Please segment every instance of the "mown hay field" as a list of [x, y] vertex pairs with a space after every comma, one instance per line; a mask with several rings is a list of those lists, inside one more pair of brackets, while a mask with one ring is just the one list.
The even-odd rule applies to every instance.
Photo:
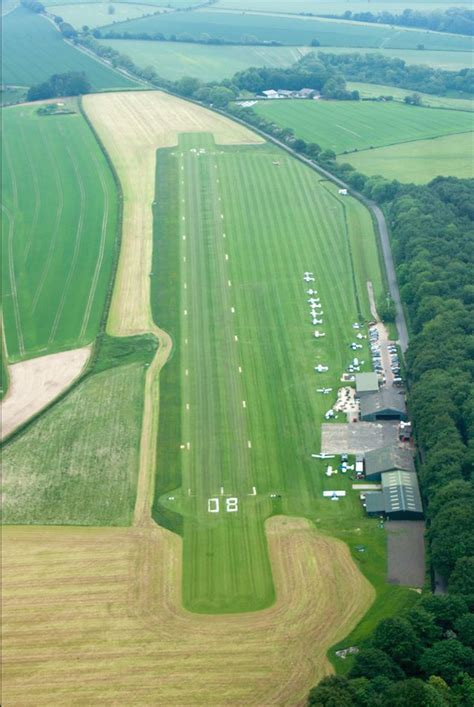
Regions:
[[467, 111], [455, 111], [406, 105], [395, 102], [325, 101], [295, 100], [260, 101], [252, 108], [260, 115], [273, 122], [280, 127], [290, 127], [298, 138], [319, 144], [323, 149], [330, 149], [338, 154], [382, 146], [471, 131], [473, 126], [473, 115]]
[[[3, 307], [6, 345], [9, 362], [79, 346], [92, 342], [97, 333], [109, 285], [116, 242], [117, 194], [111, 171], [88, 125], [80, 114], [41, 116], [37, 114], [38, 105], [6, 108], [3, 112], [3, 198], [2, 221], [4, 231], [3, 252]], [[75, 103], [70, 102], [67, 107], [77, 111]]]
[[410, 30], [382, 25], [344, 22], [339, 21], [298, 16], [282, 16], [253, 13], [219, 11], [213, 8], [188, 12], [168, 13], [121, 23], [118, 29], [112, 23], [104, 28], [133, 33], [145, 32], [151, 34], [162, 32], [167, 38], [172, 34], [186, 34], [198, 39], [203, 33], [215, 38], [240, 42], [244, 36], [252, 36], [261, 41], [277, 41], [287, 45], [309, 45], [312, 39], [317, 38], [322, 46], [389, 48], [394, 49], [414, 49], [422, 43], [427, 50], [446, 50], [469, 51], [472, 47], [472, 38], [464, 36], [416, 30]]
[[52, 74], [73, 71], [84, 71], [94, 90], [101, 90], [105, 88], [128, 88], [136, 86], [135, 82], [108, 67], [66, 43], [57, 29], [45, 18], [23, 7], [18, 7], [3, 19], [2, 34], [2, 83], [20, 86], [29, 86], [46, 81]]
[[458, 135], [451, 135], [429, 140], [424, 140], [363, 151], [344, 157], [344, 161], [348, 161], [359, 171], [368, 175], [380, 174], [389, 179], [397, 179], [404, 182], [427, 183], [439, 175], [463, 178], [474, 178], [474, 132], [468, 132]]
[[2, 453], [3, 499], [3, 524], [97, 525], [129, 525], [133, 518], [138, 472], [138, 460], [143, 408], [144, 366], [134, 365], [120, 367], [91, 376], [81, 383], [66, 397], [38, 419], [22, 434], [4, 447]]
[[85, 704], [90, 705], [138, 704], [145, 705], [263, 705], [302, 705], [309, 688], [332, 669], [325, 656], [328, 647], [350, 631], [373, 601], [373, 590], [354, 564], [344, 543], [317, 534], [305, 520], [274, 518], [267, 522], [267, 536], [278, 599], [273, 607], [263, 612], [228, 616], [205, 616], [184, 611], [181, 604], [180, 588], [181, 540], [175, 535], [159, 528], [108, 529], [88, 528], [7, 527], [3, 531], [4, 584], [2, 597], [3, 619], [3, 699], [6, 704], [37, 705]]
[[[393, 99], [401, 101], [408, 95], [412, 95], [413, 91], [388, 85], [354, 82], [348, 81], [347, 86], [348, 90], [358, 90], [360, 94], [361, 98], [376, 98], [380, 96], [393, 96]], [[418, 95], [420, 95], [423, 105], [431, 107], [470, 111], [474, 111], [474, 99], [461, 97], [448, 97], [424, 93], [417, 91]]]

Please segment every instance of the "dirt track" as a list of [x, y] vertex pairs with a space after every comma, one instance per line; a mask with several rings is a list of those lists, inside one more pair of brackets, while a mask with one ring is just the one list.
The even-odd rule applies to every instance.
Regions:
[[87, 362], [90, 354], [90, 347], [82, 348], [35, 358], [9, 366], [9, 390], [0, 407], [1, 411], [1, 439], [5, 438], [18, 427], [40, 411], [69, 387], [80, 374]]
[[4, 530], [4, 703], [14, 705], [109, 705], [116, 704], [193, 706], [198, 705], [300, 705], [311, 685], [331, 669], [325, 657], [326, 649], [353, 629], [374, 598], [374, 590], [357, 569], [344, 543], [317, 534], [306, 520], [277, 517], [267, 521], [267, 533], [278, 599], [273, 608], [257, 613], [215, 616], [192, 614], [182, 609], [180, 593], [181, 540], [164, 529], [139, 527], [124, 529], [9, 527]]

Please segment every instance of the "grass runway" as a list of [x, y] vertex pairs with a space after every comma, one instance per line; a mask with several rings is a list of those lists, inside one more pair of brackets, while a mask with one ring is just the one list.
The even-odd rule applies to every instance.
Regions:
[[[309, 455], [320, 447], [320, 426], [324, 413], [335, 400], [316, 394], [317, 385], [338, 387], [339, 378], [351, 358], [352, 322], [369, 316], [366, 282], [371, 278], [378, 293], [382, 287], [375, 236], [368, 213], [356, 200], [339, 198], [336, 189], [299, 163], [271, 146], [230, 148], [215, 145], [210, 136], [181, 136], [179, 146], [158, 152], [152, 302], [155, 321], [173, 336], [174, 355], [161, 374], [161, 423], [158, 453], [156, 519], [184, 534], [184, 604], [193, 611], [228, 612], [260, 609], [272, 603], [274, 592], [263, 529], [264, 520], [276, 512], [310, 517], [319, 512], [358, 521], [363, 517], [358, 503], [329, 504], [320, 497], [327, 484], [321, 468]], [[315, 341], [303, 275], [306, 270], [314, 271], [324, 309], [326, 340]], [[319, 363], [331, 365], [328, 374], [317, 374], [312, 368]]]

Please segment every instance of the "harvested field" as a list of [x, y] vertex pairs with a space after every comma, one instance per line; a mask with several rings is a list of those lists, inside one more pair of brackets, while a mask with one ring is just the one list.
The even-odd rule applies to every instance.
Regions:
[[71, 385], [85, 367], [90, 354], [90, 347], [83, 348], [36, 358], [21, 362], [10, 366], [8, 370], [9, 380], [8, 394], [1, 403], [1, 429], [0, 438], [3, 439], [45, 407]]
[[255, 134], [223, 117], [179, 99], [159, 92], [128, 92], [85, 96], [84, 107], [97, 130], [117, 169], [125, 196], [124, 204], [122, 246], [108, 325], [109, 333], [116, 335], [127, 335], [149, 331], [152, 325], [149, 275], [151, 271], [152, 245], [152, 212], [150, 207], [154, 198], [156, 149], [176, 145], [179, 132], [212, 132], [217, 143], [223, 144], [258, 143], [262, 141]]
[[276, 517], [267, 522], [267, 533], [278, 599], [269, 610], [245, 615], [209, 616], [188, 613], [181, 608], [180, 587], [180, 538], [160, 528], [109, 529], [35, 528], [5, 528], [4, 533], [4, 702], [13, 706], [78, 704], [97, 705], [133, 704], [148, 705], [301, 705], [309, 688], [332, 669], [324, 655], [328, 647], [351, 630], [373, 601], [374, 591], [355, 566], [344, 543], [317, 534], [307, 521]]

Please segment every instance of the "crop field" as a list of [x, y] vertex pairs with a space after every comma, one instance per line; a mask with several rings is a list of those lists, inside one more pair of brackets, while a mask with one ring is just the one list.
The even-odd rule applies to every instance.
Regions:
[[38, 419], [21, 435], [6, 445], [2, 452], [3, 500], [3, 524], [104, 525], [130, 525], [133, 516], [138, 472], [138, 455], [143, 405], [144, 371], [142, 366], [135, 364], [131, 366], [123, 366], [91, 376], [77, 386], [69, 395]]
[[111, 21], [117, 22], [121, 22], [157, 12], [159, 9], [158, 5], [120, 2], [113, 4], [114, 11], [111, 15], [109, 11], [110, 4], [102, 2], [97, 3], [87, 3], [79, 2], [52, 6], [51, 11], [60, 16], [74, 27], [80, 29], [84, 24], [92, 28], [110, 24]]
[[[372, 98], [382, 96], [393, 96], [394, 100], [401, 101], [408, 95], [412, 95], [414, 91], [386, 85], [354, 82], [347, 82], [347, 86], [348, 90], [358, 90], [360, 94], [361, 98]], [[424, 105], [437, 108], [444, 108], [456, 110], [470, 111], [474, 111], [474, 99], [458, 97], [448, 97], [418, 92]]]
[[422, 140], [411, 143], [402, 144], [354, 153], [343, 161], [348, 161], [359, 171], [369, 175], [380, 174], [389, 179], [397, 179], [404, 182], [427, 183], [437, 176], [455, 176], [461, 178], [474, 178], [474, 132], [442, 137], [430, 140]]
[[80, 703], [90, 705], [115, 704], [211, 705], [217, 707], [236, 705], [289, 704], [302, 703], [309, 688], [331, 669], [325, 654], [329, 645], [352, 629], [373, 599], [371, 587], [358, 570], [344, 544], [316, 533], [306, 521], [279, 517], [267, 521], [267, 536], [278, 600], [270, 609], [257, 613], [223, 616], [194, 615], [182, 609], [180, 591], [181, 539], [160, 528], [45, 528], [8, 527], [3, 530], [4, 586], [2, 596], [3, 622], [3, 697], [5, 704], [39, 705], [44, 706]]
[[[297, 13], [310, 12], [316, 14], [342, 14], [349, 9], [354, 12], [368, 11], [367, 0], [335, 0], [331, 1], [321, 0], [217, 0], [215, 9], [239, 9], [270, 13]], [[385, 11], [402, 13], [407, 5], [406, 0], [371, 0], [369, 9], [372, 13]], [[420, 11], [442, 10], [452, 6], [452, 0], [410, 0], [410, 7]], [[457, 6], [467, 6], [468, 2], [460, 2]]]
[[[472, 47], [472, 39], [468, 37], [416, 30], [408, 30], [377, 25], [372, 25], [302, 17], [287, 17], [247, 13], [209, 10], [198, 10], [189, 12], [170, 13], [134, 20], [120, 24], [120, 31], [137, 33], [142, 32], [154, 33], [161, 32], [167, 37], [173, 34], [188, 34], [196, 38], [205, 33], [217, 38], [235, 41], [240, 41], [242, 37], [251, 35], [262, 41], [275, 40], [287, 45], [308, 45], [313, 38], [317, 38], [322, 46], [359, 47], [383, 47], [395, 49], [415, 49], [420, 44], [431, 50], [458, 50], [470, 51]], [[107, 27], [113, 30], [113, 24]]]
[[[200, 4], [201, 0], [146, 0], [146, 2], [138, 2], [136, 3], [132, 0], [113, 0], [113, 4], [117, 10], [117, 6], [123, 4], [128, 5], [137, 4], [140, 6], [146, 5], [151, 8], [151, 12], [155, 6], [157, 10], [161, 8], [167, 9], [169, 8], [176, 9], [188, 8], [195, 5]], [[59, 6], [70, 5], [96, 5], [101, 4], [96, 0], [45, 0], [44, 5], [49, 8], [51, 8], [51, 12], [56, 14], [55, 8]]]
[[252, 108], [259, 114], [280, 126], [292, 128], [296, 136], [310, 142], [318, 143], [323, 149], [331, 149], [339, 155], [345, 151], [362, 150], [369, 148], [471, 131], [473, 127], [473, 118], [470, 112], [444, 110], [403, 105], [398, 103], [356, 102], [284, 100], [276, 101], [260, 101]]
[[176, 42], [161, 42], [133, 40], [101, 40], [101, 43], [129, 56], [139, 67], [152, 66], [160, 76], [172, 80], [177, 80], [184, 76], [194, 76], [203, 81], [218, 81], [232, 76], [237, 72], [252, 66], [287, 67], [299, 60], [310, 49], [294, 47], [238, 46], [214, 46]]
[[[438, 68], [453, 71], [458, 71], [464, 68], [472, 68], [472, 53], [469, 51], [424, 51], [413, 49], [389, 49], [383, 47], [378, 49], [364, 48], [362, 53], [379, 53], [386, 57], [399, 58], [403, 60], [410, 65], [428, 65], [434, 68]], [[355, 50], [349, 48], [333, 47], [323, 47], [321, 51], [338, 54], [352, 52]]]
[[[171, 489], [170, 469], [175, 471], [175, 485], [181, 487], [161, 497], [164, 510], [184, 516], [184, 604], [191, 610], [209, 612], [257, 610], [273, 602], [274, 592], [263, 529], [266, 516], [281, 512], [293, 515], [334, 514], [339, 519], [363, 520], [357, 501], [335, 507], [320, 498], [327, 479], [309, 454], [320, 446], [319, 425], [329, 402], [314, 391], [317, 384], [335, 387], [350, 358], [351, 322], [369, 315], [366, 281], [373, 274], [377, 292], [382, 291], [374, 233], [367, 212], [355, 200], [342, 201], [333, 187], [319, 180], [314, 173], [272, 147], [218, 148], [209, 136], [183, 136], [178, 147], [157, 154], [156, 241], [152, 303], [156, 323], [171, 333], [177, 350], [162, 375], [162, 420], [157, 477], [157, 494], [165, 478]], [[316, 343], [309, 318], [304, 270], [314, 270], [327, 321], [325, 344]], [[324, 375], [315, 374], [313, 366], [330, 362], [330, 371]], [[358, 259], [355, 265], [350, 252], [358, 250]], [[155, 504], [158, 521], [161, 503]]]
[[110, 278], [115, 245], [117, 208], [115, 185], [110, 170], [86, 122], [78, 113], [48, 117], [37, 115], [37, 106], [19, 106], [5, 109], [3, 113], [4, 134], [3, 147], [3, 203], [2, 217], [5, 236], [3, 246], [3, 308], [7, 351], [10, 362], [24, 358], [83, 345], [94, 339], [100, 322]]
[[137, 85], [133, 81], [97, 61], [66, 43], [51, 23], [37, 14], [20, 7], [3, 18], [2, 34], [3, 69], [2, 80], [4, 84], [23, 86], [30, 86], [47, 80], [52, 74], [73, 71], [84, 71], [94, 90], [101, 90], [105, 88], [129, 88]]

